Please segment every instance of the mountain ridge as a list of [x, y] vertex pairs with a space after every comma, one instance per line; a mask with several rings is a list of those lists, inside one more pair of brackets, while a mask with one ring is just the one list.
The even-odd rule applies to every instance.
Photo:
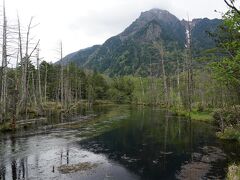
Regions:
[[[158, 63], [159, 55], [153, 46], [153, 42], [156, 41], [161, 43], [166, 51], [165, 58], [169, 61], [173, 58], [171, 54], [174, 50], [179, 51], [183, 51], [186, 40], [186, 20], [179, 20], [176, 16], [165, 10], [155, 8], [148, 11], [142, 12], [140, 16], [121, 33], [108, 39], [101, 45], [95, 45], [89, 48], [82, 49], [76, 52], [74, 52], [64, 57], [62, 61], [58, 61], [56, 64], [62, 63], [65, 65], [71, 61], [84, 68], [93, 69], [111, 76], [136, 74], [146, 76], [149, 74], [150, 63]], [[190, 22], [193, 34], [193, 45], [202, 52], [206, 47], [209, 48], [214, 47], [214, 42], [207, 36], [205, 31], [215, 30], [222, 21], [216, 18], [212, 20], [207, 18], [196, 18]], [[150, 58], [152, 62], [148, 62]]]

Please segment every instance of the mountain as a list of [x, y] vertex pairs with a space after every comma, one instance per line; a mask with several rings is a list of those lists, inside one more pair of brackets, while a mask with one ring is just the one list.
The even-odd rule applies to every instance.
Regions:
[[[129, 74], [146, 76], [152, 73], [156, 74], [160, 73], [159, 61], [160, 57], [159, 50], [155, 48], [154, 43], [155, 41], [161, 44], [165, 52], [164, 56], [167, 72], [170, 72], [176, 66], [176, 57], [181, 59], [180, 55], [183, 51], [185, 47], [186, 37], [186, 30], [187, 22], [183, 20], [181, 21], [175, 16], [166, 10], [153, 9], [141, 13], [140, 17], [138, 18], [128, 27], [121, 33], [108, 39], [104, 44], [95, 46], [72, 53], [63, 58], [62, 63], [65, 64], [73, 62], [84, 68], [93, 69], [111, 76], [124, 75], [131, 75]], [[213, 41], [208, 37], [206, 31], [215, 30], [222, 21], [217, 19], [212, 20], [206, 19], [195, 19], [190, 23], [192, 30], [192, 40], [194, 49], [202, 51], [206, 49], [213, 48], [215, 45]]]
[[192, 41], [193, 51], [196, 56], [197, 56], [201, 55], [199, 54], [205, 51], [204, 50], [210, 49], [214, 47], [215, 47], [215, 43], [213, 39], [209, 37], [209, 32], [216, 32], [218, 27], [222, 22], [222, 20], [218, 19], [213, 19], [211, 20], [207, 18], [203, 18], [205, 19], [193, 19], [192, 21], [194, 25], [193, 29], [192, 30], [192, 35], [193, 39]]
[[179, 45], [184, 45], [185, 37], [185, 30], [178, 18], [167, 11], [165, 10], [156, 9], [152, 9], [152, 10], [141, 13], [140, 17], [136, 20], [127, 28], [119, 35], [123, 39], [128, 39], [132, 37], [133, 38], [138, 41], [143, 42], [150, 42], [162, 38], [163, 40], [167, 40], [176, 41], [180, 43]]

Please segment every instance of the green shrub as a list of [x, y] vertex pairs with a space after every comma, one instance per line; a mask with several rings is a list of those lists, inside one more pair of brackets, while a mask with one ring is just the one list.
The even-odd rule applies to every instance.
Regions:
[[108, 94], [111, 100], [117, 103], [131, 103], [133, 99], [133, 93], [134, 87], [133, 83], [130, 79], [126, 78], [115, 78], [113, 82], [112, 87], [108, 90]]

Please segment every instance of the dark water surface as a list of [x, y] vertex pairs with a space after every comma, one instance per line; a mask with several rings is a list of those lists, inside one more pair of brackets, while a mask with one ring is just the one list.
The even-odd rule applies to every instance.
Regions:
[[[147, 108], [123, 106], [96, 107], [93, 111], [84, 111], [83, 114], [86, 115], [98, 114], [90, 119], [85, 119], [80, 116], [61, 118], [61, 115], [50, 119], [46, 122], [37, 123], [27, 130], [22, 129], [13, 134], [0, 134], [0, 180], [5, 179], [21, 180], [30, 179], [113, 179], [119, 180], [142, 179], [192, 179], [224, 179], [226, 175], [226, 169], [229, 162], [240, 162], [240, 145], [234, 142], [224, 142], [216, 139], [215, 134], [216, 131], [214, 127], [205, 123], [187, 120], [186, 118], [174, 116], [169, 112], [156, 108]], [[65, 165], [68, 167], [76, 167], [76, 165], [86, 162], [93, 165], [92, 168], [83, 170], [77, 169], [70, 172], [63, 172], [59, 169]]]

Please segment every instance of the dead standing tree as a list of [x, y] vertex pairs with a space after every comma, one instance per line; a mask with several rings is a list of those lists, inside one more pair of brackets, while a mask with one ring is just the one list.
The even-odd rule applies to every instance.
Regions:
[[40, 66], [39, 68], [40, 64], [40, 62], [39, 51], [40, 51], [38, 47], [37, 51], [37, 55], [36, 53], [37, 59], [36, 57], [37, 63], [37, 82], [38, 86], [36, 87], [38, 87], [37, 90], [38, 88], [37, 92], [38, 102], [41, 106], [42, 102], [42, 94], [41, 79]]
[[62, 42], [60, 42], [60, 56], [61, 68], [60, 81], [60, 85], [61, 99], [61, 105], [63, 106], [65, 101], [64, 100], [64, 80], [63, 75], [64, 77], [64, 72], [63, 57], [63, 51]]
[[7, 22], [5, 8], [5, 1], [3, 1], [3, 34], [2, 39], [3, 37], [2, 44], [2, 59], [1, 83], [1, 91], [0, 104], [1, 106], [0, 111], [1, 115], [0, 120], [3, 121], [4, 121], [5, 118], [3, 117], [6, 115], [7, 101], [6, 102], [7, 96], [7, 67], [8, 63], [7, 58]]
[[165, 69], [164, 56], [164, 52], [163, 45], [161, 43], [155, 42], [154, 43], [154, 47], [159, 51], [160, 57], [161, 62], [160, 62], [162, 69], [163, 86], [164, 98], [164, 102], [167, 107], [169, 106], [169, 96], [167, 84], [167, 78]]
[[19, 52], [21, 68], [21, 82], [20, 95], [20, 99], [17, 106], [16, 114], [18, 115], [18, 112], [21, 111], [25, 110], [26, 114], [27, 112], [27, 105], [29, 101], [29, 89], [28, 76], [29, 78], [31, 74], [28, 71], [28, 67], [30, 62], [30, 58], [31, 58], [33, 54], [36, 50], [39, 44], [40, 40], [35, 44], [34, 48], [30, 51], [30, 30], [36, 26], [32, 26], [32, 23], [33, 17], [31, 17], [27, 30], [25, 46], [25, 55], [22, 54], [24, 54], [23, 49], [23, 39], [22, 34], [20, 20], [18, 15], [18, 40]]
[[187, 73], [187, 87], [188, 105], [188, 109], [190, 113], [192, 110], [193, 93], [193, 76], [192, 53], [192, 30], [191, 23], [188, 18], [187, 24], [186, 41], [186, 55]]
[[46, 67], [48, 67], [46, 63], [45, 67], [45, 71], [44, 80], [44, 103], [48, 102], [47, 101], [47, 82], [48, 72], [48, 68]]

